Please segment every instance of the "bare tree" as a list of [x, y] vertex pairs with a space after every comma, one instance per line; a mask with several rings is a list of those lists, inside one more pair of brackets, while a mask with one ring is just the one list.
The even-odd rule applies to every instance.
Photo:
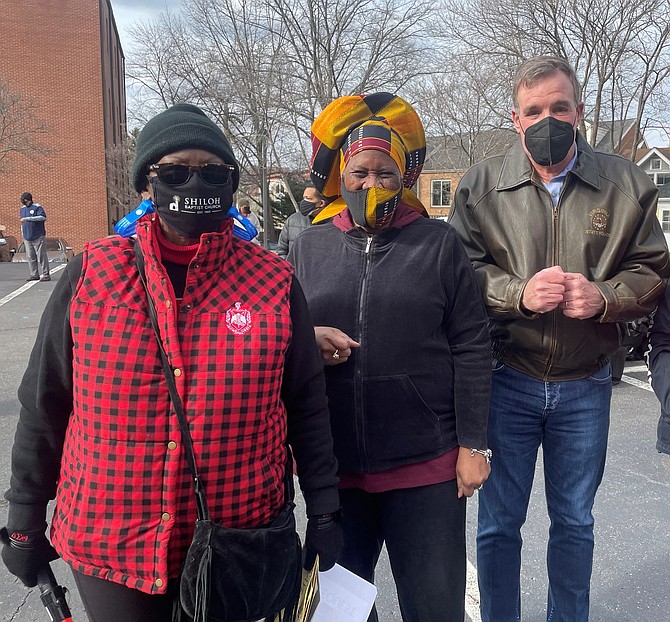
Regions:
[[580, 97], [586, 102], [586, 114], [592, 123], [587, 138], [594, 145], [600, 136], [599, 127], [604, 118], [616, 112], [637, 115], [637, 125], [641, 131], [646, 106], [665, 77], [669, 59], [667, 21], [667, 0], [529, 0], [522, 4], [509, 0], [445, 0], [451, 21], [445, 25], [456, 49], [486, 56], [497, 56], [506, 61], [510, 71], [506, 77], [502, 72], [500, 78], [511, 81], [511, 68], [525, 58], [540, 54], [554, 54], [565, 57], [574, 65], [581, 83]]
[[7, 81], [0, 77], [0, 172], [6, 172], [11, 170], [10, 160], [13, 155], [17, 154], [38, 161], [55, 152], [55, 148], [44, 142], [51, 129], [39, 117], [39, 106], [36, 101], [12, 89]]
[[276, 17], [273, 36], [279, 39], [281, 52], [286, 60], [288, 72], [283, 81], [280, 96], [277, 102], [277, 114], [282, 118], [284, 156], [288, 145], [293, 145], [291, 156], [306, 166], [310, 156], [310, 127], [314, 119], [326, 105], [336, 98], [345, 95], [385, 91], [404, 93], [419, 76], [430, 71], [433, 62], [427, 62], [431, 47], [426, 31], [433, 7], [425, 0], [264, 0], [268, 10]]
[[305, 114], [312, 116], [335, 98], [343, 95], [381, 90], [401, 91], [411, 79], [421, 74], [425, 67], [422, 56], [431, 46], [425, 34], [426, 21], [435, 6], [426, 0], [266, 0], [269, 10], [277, 16], [282, 27], [276, 34], [281, 37], [283, 50], [293, 67], [295, 95], [307, 105]]
[[188, 81], [183, 74], [183, 51], [182, 44], [187, 36], [183, 24], [178, 16], [166, 9], [156, 20], [135, 25], [129, 31], [135, 42], [134, 51], [129, 57], [126, 67], [128, 88], [135, 94], [134, 101], [133, 119], [138, 125], [142, 125], [158, 110], [167, 108], [181, 101], [187, 101], [193, 94]]
[[139, 130], [132, 131], [126, 139], [120, 143], [107, 148], [105, 153], [106, 163], [106, 178], [107, 192], [112, 214], [111, 217], [115, 222], [137, 205], [139, 200], [138, 194], [130, 184], [130, 173], [135, 154], [135, 143]]
[[649, 104], [653, 106], [655, 98], [660, 99], [655, 109], [667, 112], [670, 99], [667, 95], [667, 78], [670, 73], [670, 15], [667, 10], [656, 17], [653, 23], [639, 35], [633, 47], [632, 53], [642, 70], [641, 79], [637, 82], [636, 97], [637, 108], [635, 120], [637, 135], [632, 148], [631, 159], [635, 161], [637, 149], [644, 128], [643, 123]]
[[138, 26], [134, 34], [144, 40], [158, 40], [169, 49], [169, 61], [161, 59], [161, 53], [149, 48], [140, 50], [129, 62], [137, 85], [161, 108], [180, 101], [189, 101], [202, 107], [220, 126], [230, 141], [241, 167], [241, 193], [250, 185], [257, 187], [269, 168], [271, 144], [276, 133], [276, 121], [273, 109], [280, 69], [280, 56], [273, 51], [274, 44], [262, 5], [254, 0], [194, 0], [177, 16], [165, 14], [155, 22]]
[[439, 139], [431, 141], [434, 148], [442, 150], [440, 161], [452, 170], [467, 168], [476, 162], [495, 153], [499, 153], [509, 142], [508, 134], [511, 129], [509, 86], [500, 82], [500, 70], [497, 56], [483, 57], [466, 53], [446, 55], [442, 65], [446, 69], [441, 73], [425, 77], [415, 87], [417, 106], [426, 127], [427, 133]]
[[[429, 46], [422, 35], [422, 21], [430, 14], [427, 0], [193, 0], [184, 5], [178, 17], [167, 13], [154, 22], [136, 27], [133, 35], [140, 42], [128, 63], [134, 86], [155, 107], [164, 108], [178, 101], [189, 101], [199, 105], [215, 118], [230, 141], [241, 165], [241, 193], [248, 187], [259, 187], [270, 172], [283, 175], [289, 170], [305, 170], [309, 159], [309, 134], [312, 121], [321, 109], [335, 97], [344, 94], [386, 90], [396, 92], [406, 87], [411, 79], [426, 69], [420, 54]], [[293, 205], [297, 204], [287, 175], [284, 184]], [[283, 220], [284, 214], [275, 211], [276, 220]]]

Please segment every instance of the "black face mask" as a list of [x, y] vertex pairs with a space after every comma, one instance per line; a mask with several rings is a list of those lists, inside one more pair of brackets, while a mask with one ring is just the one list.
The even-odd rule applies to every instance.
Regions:
[[309, 200], [304, 199], [299, 202], [299, 211], [305, 216], [309, 216], [311, 212], [317, 209], [317, 205]]
[[198, 171], [194, 171], [186, 182], [177, 186], [167, 185], [157, 177], [149, 177], [153, 190], [153, 201], [160, 218], [170, 227], [188, 238], [199, 239], [201, 234], [218, 231], [232, 204], [232, 187], [230, 181], [223, 185], [212, 185], [203, 181]]
[[572, 124], [551, 117], [547, 117], [527, 128], [524, 132], [526, 148], [535, 162], [542, 166], [548, 166], [560, 163], [567, 155], [575, 140], [575, 130]]

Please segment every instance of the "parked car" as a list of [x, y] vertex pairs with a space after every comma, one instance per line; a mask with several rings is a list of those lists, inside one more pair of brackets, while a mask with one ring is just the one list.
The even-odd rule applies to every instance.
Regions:
[[[67, 243], [65, 239], [57, 237], [46, 237], [45, 241], [48, 259], [50, 263], [68, 263], [74, 256], [74, 252], [72, 247]], [[27, 262], [27, 257], [25, 247], [25, 243], [21, 242], [14, 254], [13, 262]]]
[[13, 254], [17, 251], [17, 241], [15, 237], [10, 235], [5, 236], [0, 236], [0, 262], [8, 262], [12, 261]]

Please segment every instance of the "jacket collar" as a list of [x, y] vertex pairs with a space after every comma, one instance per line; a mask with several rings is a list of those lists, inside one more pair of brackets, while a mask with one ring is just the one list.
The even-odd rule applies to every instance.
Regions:
[[[202, 235], [197, 251], [190, 263], [195, 264], [200, 271], [204, 273], [214, 272], [220, 270], [221, 262], [232, 253], [233, 219], [228, 217], [222, 224], [218, 232], [207, 233]], [[136, 226], [136, 234], [145, 258], [148, 268], [148, 272], [162, 262], [159, 244], [157, 239], [156, 230], [159, 226], [155, 212], [141, 217]]]
[[[501, 191], [508, 190], [532, 182], [534, 169], [522, 146], [520, 137], [506, 154], [503, 163], [497, 185], [496, 190]], [[577, 146], [578, 152], [577, 159], [571, 173], [596, 189], [600, 189], [600, 183], [598, 167], [594, 151], [578, 132], [577, 134]]]

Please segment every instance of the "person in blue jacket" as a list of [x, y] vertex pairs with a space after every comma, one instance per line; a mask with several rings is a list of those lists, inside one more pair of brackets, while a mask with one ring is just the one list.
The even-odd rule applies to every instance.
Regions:
[[30, 275], [25, 281], [51, 281], [45, 241], [46, 235], [45, 225], [46, 215], [44, 208], [38, 203], [34, 202], [31, 192], [24, 192], [21, 196], [20, 218], [23, 238], [29, 265]]

